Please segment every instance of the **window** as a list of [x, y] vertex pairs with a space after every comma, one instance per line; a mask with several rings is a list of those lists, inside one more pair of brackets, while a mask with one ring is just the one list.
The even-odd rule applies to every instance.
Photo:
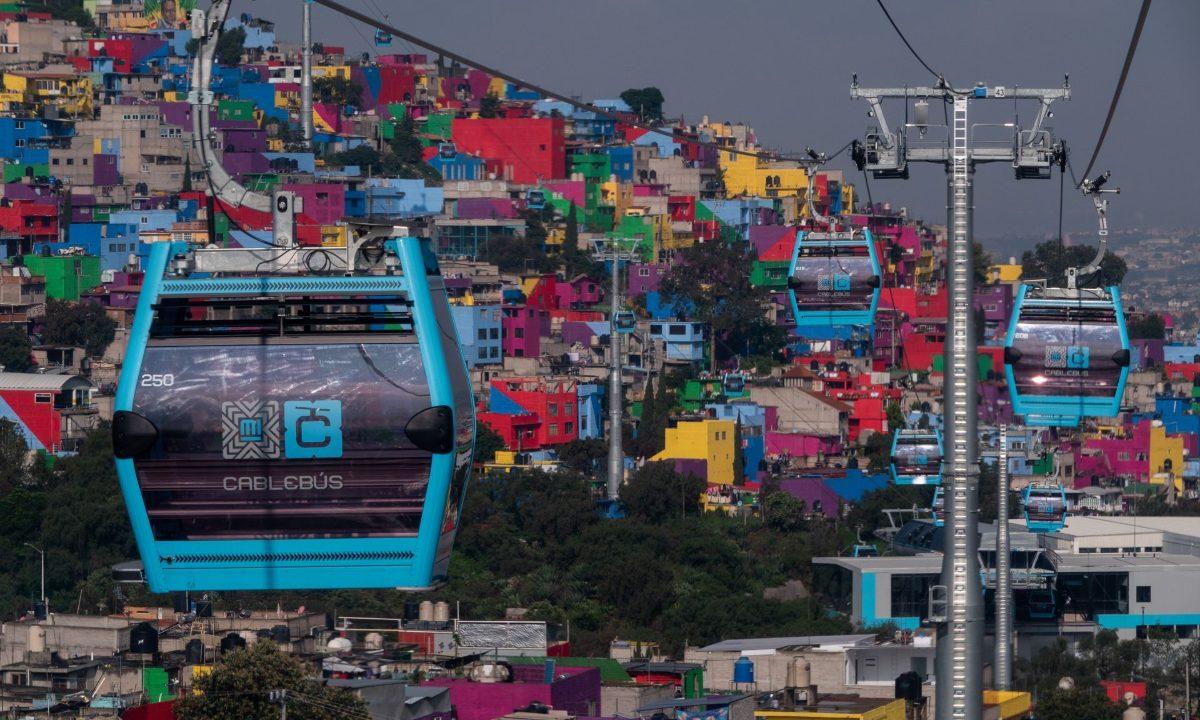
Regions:
[[74, 164], [74, 158], [67, 158], [66, 161], [66, 165], [69, 166], [73, 166]]
[[572, 422], [568, 422], [564, 424], [564, 431], [566, 434], [570, 434], [573, 432], [574, 426]]
[[672, 336], [681, 336], [686, 334], [686, 327], [683, 325], [671, 325], [668, 329], [668, 334]]
[[563, 415], [574, 415], [574, 407], [573, 403], [564, 403]]
[[642, 267], [638, 269], [638, 275], [641, 277], [649, 277], [650, 273], [650, 269], [647, 267]]
[[514, 337], [520, 339], [524, 338], [524, 328], [518, 327], [514, 329]]
[[482, 328], [477, 331], [477, 335], [479, 340], [487, 340], [487, 330]]
[[1123, 451], [1118, 453], [1118, 461], [1127, 461], [1130, 459], [1130, 455], [1128, 451]]
[[25, 121], [20, 119], [16, 120], [14, 125], [15, 129], [20, 130], [25, 128]]
[[549, 435], [554, 436], [558, 435], [558, 424], [549, 424]]
[[552, 416], [558, 416], [558, 403], [549, 403], [549, 414]]
[[17, 139], [15, 142], [15, 146], [19, 148], [25, 147], [26, 145], [26, 140], [24, 139]]
[[1147, 603], [1151, 602], [1151, 586], [1140, 585], [1136, 587], [1136, 602], [1143, 603]]
[[477, 350], [478, 358], [481, 360], [486, 359], [487, 355], [487, 350], [489, 349], [480, 346]]
[[490, 348], [490, 358], [499, 358], [499, 348], [494, 346]]
[[59, 158], [52, 158], [51, 163], [53, 166], [57, 166], [61, 163], [60, 162]]
[[52, 400], [52, 394], [48, 393], [36, 393], [34, 397], [35, 403], [42, 404], [49, 404]]
[[499, 335], [499, 329], [494, 327], [489, 329], [489, 337], [493, 340], [498, 339]]
[[650, 333], [653, 335], [662, 335], [662, 326], [659, 324], [652, 324], [650, 327]]

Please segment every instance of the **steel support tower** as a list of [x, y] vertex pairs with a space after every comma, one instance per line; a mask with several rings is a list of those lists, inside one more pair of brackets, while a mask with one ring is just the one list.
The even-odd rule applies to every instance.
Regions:
[[[930, 620], [938, 623], [936, 667], [936, 720], [978, 720], [982, 717], [984, 609], [979, 570], [977, 382], [975, 327], [973, 308], [974, 278], [972, 243], [973, 205], [973, 176], [977, 163], [1010, 162], [1017, 178], [1048, 178], [1062, 147], [1043, 126], [1054, 100], [1070, 98], [1069, 82], [1056, 90], [979, 86], [959, 91], [942, 81], [935, 87], [862, 88], [854, 77], [850, 97], [867, 101], [878, 127], [869, 131], [854, 155], [856, 164], [876, 177], [907, 179], [909, 162], [941, 163], [947, 174], [949, 316], [944, 354], [945, 358], [943, 411], [946, 428], [943, 472], [946, 513], [941, 584], [931, 596]], [[986, 100], [1035, 100], [1041, 103], [1031, 130], [1023, 130], [1013, 123], [970, 125], [970, 102]], [[900, 99], [907, 103], [914, 102], [913, 123], [906, 123], [894, 132], [885, 121], [883, 100]], [[944, 140], [930, 138], [929, 133], [940, 126], [929, 123], [929, 101], [945, 103], [949, 109]], [[1003, 127], [1004, 140], [975, 142], [975, 129]]]
[[640, 259], [639, 254], [627, 248], [628, 240], [612, 239], [597, 249], [592, 256], [598, 261], [611, 263], [610, 368], [609, 399], [609, 447], [606, 497], [611, 511], [615, 511], [624, 477], [624, 459], [622, 443], [623, 393], [622, 374], [622, 339], [616, 325], [616, 317], [623, 304], [621, 295], [620, 272], [620, 262]]
[[1010, 571], [1011, 551], [1009, 528], [1009, 491], [1007, 425], [1000, 425], [997, 471], [998, 478], [996, 554], [995, 641], [995, 655], [993, 668], [995, 690], [1011, 690], [1012, 660], [1012, 587]]
[[301, 124], [304, 144], [307, 149], [312, 149], [313, 133], [313, 87], [312, 64], [312, 24], [311, 20], [312, 0], [302, 0], [302, 67], [301, 90]]

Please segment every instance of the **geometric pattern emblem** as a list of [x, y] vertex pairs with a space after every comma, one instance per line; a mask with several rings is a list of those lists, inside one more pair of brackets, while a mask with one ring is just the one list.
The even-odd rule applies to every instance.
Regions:
[[226, 459], [274, 459], [280, 456], [282, 438], [279, 405], [276, 401], [228, 401], [222, 403], [222, 456]]

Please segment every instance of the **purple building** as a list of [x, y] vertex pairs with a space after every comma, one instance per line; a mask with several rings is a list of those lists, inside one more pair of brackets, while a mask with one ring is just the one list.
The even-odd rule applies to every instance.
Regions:
[[984, 340], [986, 344], [994, 344], [1003, 341], [1014, 301], [1012, 285], [1004, 284], [980, 286], [976, 291], [973, 304], [976, 312], [982, 312], [984, 324]]
[[627, 296], [633, 298], [641, 296], [649, 292], [656, 292], [662, 277], [670, 266], [664, 263], [654, 264], [637, 263], [629, 265]]
[[810, 513], [819, 513], [829, 518], [837, 517], [841, 502], [840, 497], [822, 480], [815, 478], [793, 478], [780, 480], [780, 489], [803, 502]]

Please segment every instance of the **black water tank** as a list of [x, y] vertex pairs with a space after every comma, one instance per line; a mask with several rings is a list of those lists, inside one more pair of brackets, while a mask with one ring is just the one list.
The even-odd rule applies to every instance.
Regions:
[[136, 624], [131, 630], [130, 637], [130, 651], [136, 653], [152, 654], [158, 651], [158, 632], [155, 626], [147, 622]]
[[419, 617], [419, 608], [420, 604], [419, 600], [410, 598], [405, 600], [403, 608], [403, 619], [406, 621], [416, 621]]
[[246, 648], [246, 640], [236, 633], [232, 632], [223, 637], [220, 643], [220, 651], [222, 655]]
[[922, 697], [922, 680], [920, 675], [914, 671], [909, 671], [898, 676], [895, 681], [895, 698], [899, 699], [903, 699], [910, 703], [915, 703], [920, 701]]
[[172, 595], [173, 612], [181, 614], [190, 612], [191, 610], [189, 598], [187, 592], [174, 592]]
[[211, 600], [206, 599], [196, 600], [196, 616], [200, 618], [211, 618], [213, 615], [213, 605]]
[[289, 627], [286, 625], [276, 625], [271, 628], [271, 639], [278, 644], [291, 643], [291, 635]]
[[188, 642], [185, 647], [185, 658], [187, 663], [193, 665], [203, 664], [205, 660], [205, 649], [203, 641], [197, 638]]

